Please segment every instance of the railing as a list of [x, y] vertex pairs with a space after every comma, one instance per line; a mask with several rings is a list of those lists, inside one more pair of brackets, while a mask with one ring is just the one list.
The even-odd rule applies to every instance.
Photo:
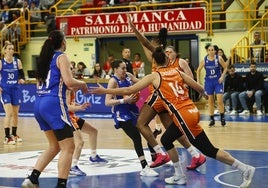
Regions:
[[4, 24], [3, 23], [3, 28], [1, 28], [0, 37], [0, 43], [1, 47], [4, 45], [5, 41], [10, 41], [14, 46], [15, 54], [19, 54], [20, 52], [20, 46], [26, 44], [27, 42], [27, 36], [25, 20], [23, 15], [20, 9], [11, 9], [8, 11], [13, 11], [17, 13], [18, 14], [18, 18], [17, 18], [10, 23]]
[[265, 41], [267, 43], [264, 45], [259, 45], [254, 47], [257, 48], [262, 48], [264, 51], [264, 59], [261, 61], [266, 62], [268, 61], [268, 46], [267, 42], [268, 36], [268, 12], [266, 12], [258, 22], [239, 40], [238, 41], [232, 48], [231, 52], [232, 62], [235, 62], [235, 55], [233, 54], [236, 54], [243, 58], [245, 60], [239, 63], [243, 63], [252, 61], [252, 60], [250, 52], [250, 48], [252, 48], [252, 46], [250, 44], [254, 42], [254, 33], [257, 31], [261, 33], [261, 40]]

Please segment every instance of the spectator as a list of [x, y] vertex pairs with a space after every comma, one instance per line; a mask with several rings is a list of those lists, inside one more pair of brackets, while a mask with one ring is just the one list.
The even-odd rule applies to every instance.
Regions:
[[262, 95], [263, 97], [265, 87], [264, 86], [264, 78], [262, 73], [257, 71], [256, 69], [257, 67], [256, 62], [251, 62], [250, 65], [250, 71], [251, 72], [247, 73], [245, 80], [245, 91], [241, 92], [239, 95], [239, 99], [242, 106], [244, 110], [238, 115], [250, 115], [249, 106], [251, 107], [253, 105], [252, 101], [255, 99], [256, 104], [257, 108], [257, 115], [263, 115], [262, 110], [261, 112], [262, 99]]
[[55, 0], [40, 0], [39, 7], [41, 10], [46, 10], [50, 8], [55, 2]]
[[229, 109], [232, 110], [229, 114], [230, 115], [236, 115], [237, 113], [239, 101], [239, 93], [243, 91], [244, 91], [244, 86], [242, 77], [235, 72], [235, 68], [234, 65], [230, 65], [228, 68], [228, 73], [225, 79], [224, 87], [224, 91], [223, 100], [225, 107], [227, 106], [227, 101], [229, 101], [230, 107]]
[[257, 63], [264, 62], [265, 46], [266, 43], [262, 40], [261, 39], [261, 33], [257, 31], [254, 34], [254, 42], [250, 44], [250, 50], [249, 55], [250, 53], [250, 58], [251, 62], [255, 62]]
[[235, 49], [231, 49], [230, 53], [232, 54], [229, 56], [227, 61], [228, 65], [232, 65], [236, 63], [244, 63], [245, 59], [244, 61], [244, 58], [243, 58], [237, 54], [237, 50]]
[[227, 59], [227, 58], [223, 50], [224, 49], [219, 48], [217, 52], [217, 55], [221, 56], [226, 63]]
[[5, 21], [0, 21], [0, 37], [2, 41], [4, 41], [8, 39], [8, 30], [5, 23], [3, 22]]
[[90, 76], [90, 73], [87, 67], [84, 62], [79, 62], [77, 65], [76, 73], [76, 77], [80, 79], [84, 77], [85, 76]]
[[30, 21], [33, 22], [37, 22], [41, 21], [41, 14], [40, 10], [37, 5], [35, 1], [32, 1], [30, 5]]
[[9, 2], [3, 2], [3, 10], [1, 16], [1, 21], [2, 21], [6, 24], [7, 24], [11, 23], [13, 19], [12, 14], [13, 13], [9, 10], [10, 8], [10, 7], [8, 3]]
[[103, 64], [103, 70], [105, 71], [106, 75], [111, 75], [112, 73], [112, 63], [114, 60], [114, 55], [110, 54], [112, 55], [109, 55], [107, 59]]
[[133, 71], [131, 59], [130, 60], [131, 54], [131, 50], [129, 48], [125, 47], [124, 49], [123, 47], [122, 54], [122, 61], [125, 62], [125, 63], [127, 67], [127, 72], [129, 72], [129, 73], [133, 74]]
[[138, 78], [144, 77], [144, 63], [141, 59], [141, 57], [140, 53], [135, 53], [134, 56], [134, 61], [132, 63], [133, 73], [134, 73], [133, 75]]
[[94, 65], [93, 76], [92, 74], [93, 78], [97, 79], [100, 78], [105, 78], [106, 74], [105, 72], [101, 67], [99, 63], [97, 63]]

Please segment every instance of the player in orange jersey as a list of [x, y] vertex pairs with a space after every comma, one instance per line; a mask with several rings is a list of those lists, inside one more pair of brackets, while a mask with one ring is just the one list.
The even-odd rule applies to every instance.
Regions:
[[173, 120], [173, 121], [167, 128], [161, 139], [162, 144], [167, 151], [173, 163], [175, 174], [171, 177], [165, 179], [166, 184], [176, 184], [181, 185], [187, 183], [186, 177], [179, 162], [178, 154], [173, 142], [180, 137], [182, 132], [188, 137], [189, 141], [203, 153], [208, 156], [233, 167], [242, 173], [243, 182], [239, 187], [241, 188], [248, 187], [254, 175], [255, 169], [254, 167], [243, 163], [236, 159], [227, 152], [213, 146], [200, 124], [200, 114], [197, 108], [189, 97], [188, 90], [185, 86], [186, 84], [196, 90], [207, 99], [208, 98], [203, 87], [198, 83], [186, 74], [177, 69], [168, 67], [166, 61], [166, 56], [161, 47], [158, 47], [152, 55], [154, 61], [158, 67], [157, 71], [149, 75], [147, 75], [133, 86], [126, 88], [107, 89], [99, 85], [99, 87], [94, 89], [91, 88], [91, 92], [97, 94], [103, 94], [107, 93], [115, 95], [124, 95], [134, 93], [152, 84], [156, 88], [155, 91], [161, 99], [164, 106], [169, 113]]
[[[153, 134], [149, 126], [150, 121], [158, 114], [162, 122], [166, 129], [171, 123], [171, 119], [169, 115], [165, 109], [159, 97], [155, 94], [152, 85], [151, 88], [151, 94], [148, 98], [146, 102], [143, 106], [140, 112], [137, 122], [137, 126], [142, 134], [149, 143], [148, 146], [152, 154], [152, 158], [153, 162], [150, 167], [156, 167], [161, 165], [169, 161], [169, 160], [161, 148], [158, 144], [155, 138], [157, 135], [155, 130]], [[140, 33], [129, 19], [129, 24], [136, 35], [136, 36], [142, 45], [146, 56], [149, 61], [152, 62], [152, 72], [157, 71], [157, 65], [153, 63], [152, 54], [156, 48], [156, 47], [161, 46], [163, 47], [166, 46], [166, 41], [167, 31], [165, 28], [160, 30], [159, 35], [157, 39], [150, 42], [145, 36]], [[186, 61], [178, 57], [177, 53], [175, 51], [174, 47], [169, 46], [164, 50], [167, 56], [166, 60], [171, 68], [178, 68], [187, 74], [193, 77], [192, 73]], [[204, 155], [200, 154], [196, 148], [191, 145], [185, 136], [182, 133], [181, 136], [178, 140], [187, 150], [191, 154], [192, 158], [192, 163], [186, 168], [193, 170], [197, 168], [204, 163], [206, 159]]]

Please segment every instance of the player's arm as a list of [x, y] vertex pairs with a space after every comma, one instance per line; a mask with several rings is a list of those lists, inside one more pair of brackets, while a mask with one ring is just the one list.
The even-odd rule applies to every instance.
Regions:
[[184, 73], [185, 73], [191, 77], [192, 78], [194, 78], [193, 74], [189, 66], [189, 65], [186, 60], [180, 58], [179, 61], [180, 66]]
[[[118, 88], [112, 87], [108, 82], [108, 86], [109, 87], [105, 88], [99, 84], [98, 83], [99, 87], [95, 88], [91, 88], [90, 93], [99, 94], [110, 94], [108, 96], [113, 95], [129, 95], [137, 92], [145, 88], [151, 84], [153, 84], [155, 88], [158, 88], [160, 82], [160, 78], [159, 74], [155, 72], [156, 73], [154, 73], [147, 75], [138, 82], [135, 84], [129, 87]], [[108, 100], [107, 95], [106, 95], [106, 100], [107, 98]]]
[[200, 83], [202, 82], [200, 82], [200, 78], [201, 74], [200, 76], [201, 72], [202, 68], [203, 70], [204, 64], [204, 60], [202, 60], [199, 65], [196, 72], [197, 74], [197, 82]]

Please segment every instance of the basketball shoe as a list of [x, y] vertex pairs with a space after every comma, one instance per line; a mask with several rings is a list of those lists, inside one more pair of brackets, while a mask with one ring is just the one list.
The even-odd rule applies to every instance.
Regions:
[[204, 155], [200, 154], [198, 158], [194, 157], [193, 157], [190, 165], [188, 166], [187, 167], [188, 170], [194, 170], [200, 166], [204, 163], [206, 162], [206, 157]]
[[152, 168], [154, 168], [162, 165], [170, 161], [170, 159], [168, 155], [166, 155], [168, 154], [164, 155], [160, 153], [157, 153], [156, 160], [149, 166]]

